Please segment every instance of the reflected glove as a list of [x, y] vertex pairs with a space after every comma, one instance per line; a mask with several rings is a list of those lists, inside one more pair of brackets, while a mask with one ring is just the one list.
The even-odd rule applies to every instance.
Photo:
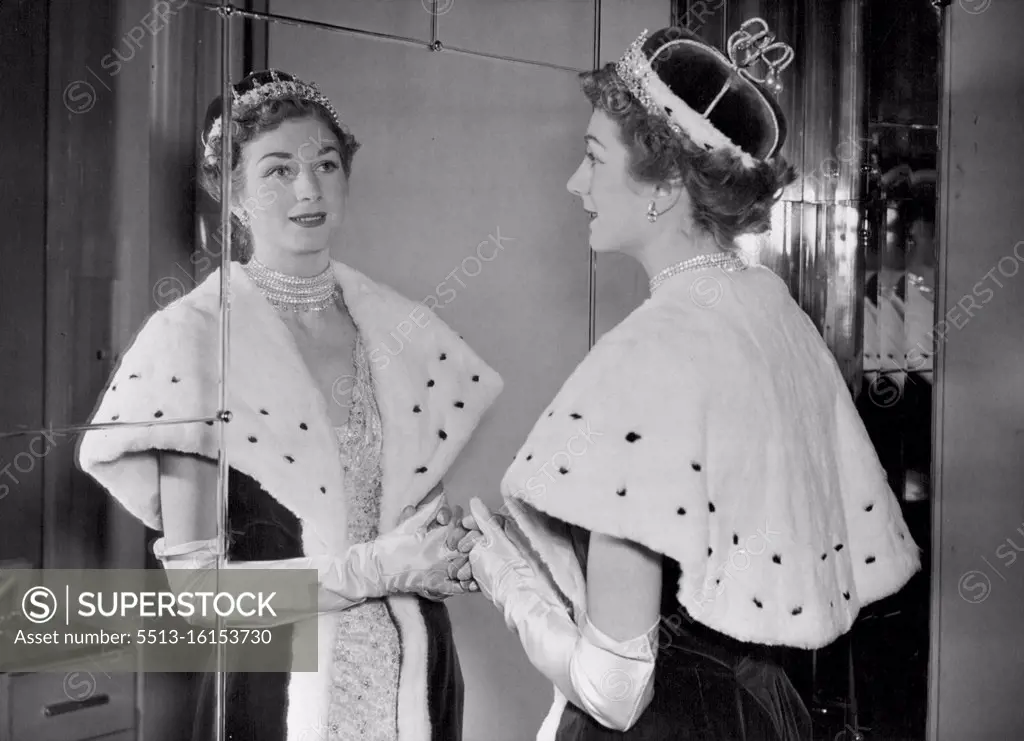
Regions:
[[626, 731], [634, 725], [653, 697], [657, 623], [643, 635], [624, 642], [615, 640], [602, 632], [584, 615], [578, 628], [552, 586], [540, 576], [506, 532], [501, 518], [491, 514], [478, 498], [471, 502], [472, 513], [483, 536], [473, 547], [470, 558], [474, 577], [481, 591], [502, 611], [508, 627], [517, 633], [531, 663], [549, 679], [569, 701], [586, 712], [606, 728]]
[[[169, 587], [177, 593], [218, 592], [218, 571], [261, 570], [300, 570], [313, 569], [318, 572], [318, 583], [328, 573], [335, 559], [328, 556], [261, 561], [244, 561], [234, 562], [217, 559], [224, 554], [216, 539], [190, 542], [168, 547], [162, 537], [153, 542], [154, 553], [167, 571]], [[323, 613], [343, 610], [365, 601], [366, 597], [353, 593], [346, 596], [325, 590], [321, 585], [317, 593], [317, 603], [315, 607], [297, 595], [277, 594], [273, 604], [277, 618], [255, 616], [247, 618], [232, 616], [220, 622], [226, 627], [270, 627], [292, 623]], [[215, 625], [215, 620], [210, 617], [204, 619], [197, 611], [187, 621], [196, 625]]]
[[442, 600], [454, 595], [466, 593], [466, 589], [458, 580], [458, 574], [467, 562], [467, 556], [450, 543], [451, 530], [459, 526], [459, 522], [451, 522], [448, 527], [439, 527], [434, 524], [441, 508], [446, 506], [443, 494], [388, 533], [370, 542], [353, 546], [345, 559], [338, 559], [321, 582], [325, 588], [345, 595], [352, 590], [351, 585], [358, 585], [359, 591], [370, 597], [382, 597], [389, 594], [412, 593], [433, 600]]
[[[436, 601], [467, 590], [454, 578], [467, 561], [467, 556], [447, 547], [450, 527], [437, 526], [441, 516], [450, 517], [443, 495], [423, 507], [391, 532], [373, 541], [350, 546], [342, 557], [325, 555], [266, 561], [221, 561], [219, 567], [224, 570], [261, 570], [265, 569], [316, 570], [320, 586], [315, 613], [304, 601], [288, 604], [276, 599], [274, 605], [279, 619], [230, 619], [223, 624], [240, 627], [264, 627], [295, 622], [317, 614], [344, 610], [371, 599], [408, 591]], [[168, 547], [163, 537], [154, 542], [154, 552], [168, 571], [168, 581], [175, 592], [215, 591], [218, 557], [223, 554], [216, 539], [197, 541]]]

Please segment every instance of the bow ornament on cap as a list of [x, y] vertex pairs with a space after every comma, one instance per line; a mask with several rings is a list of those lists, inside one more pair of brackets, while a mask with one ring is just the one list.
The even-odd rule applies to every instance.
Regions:
[[[775, 40], [775, 36], [769, 29], [765, 20], [761, 18], [751, 18], [743, 23], [740, 28], [729, 37], [727, 44], [727, 52], [730, 60], [735, 68], [750, 80], [766, 86], [777, 94], [781, 89], [781, 84], [778, 80], [778, 75], [794, 60], [794, 50], [788, 44]], [[751, 69], [758, 61], [762, 62], [767, 71], [763, 77], [757, 77]]]

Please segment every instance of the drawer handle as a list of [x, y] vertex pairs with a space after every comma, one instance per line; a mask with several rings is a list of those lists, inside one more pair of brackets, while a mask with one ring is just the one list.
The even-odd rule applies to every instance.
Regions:
[[43, 715], [46, 717], [55, 717], [80, 710], [109, 704], [110, 700], [109, 696], [105, 694], [99, 694], [81, 701], [69, 701], [51, 704], [43, 708]]

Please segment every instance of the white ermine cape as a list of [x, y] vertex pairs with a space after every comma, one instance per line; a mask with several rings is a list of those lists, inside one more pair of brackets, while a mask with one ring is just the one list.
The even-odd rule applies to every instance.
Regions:
[[833, 357], [814, 326], [776, 276], [764, 267], [729, 273], [716, 269], [677, 276], [597, 343], [539, 419], [501, 483], [503, 496], [567, 597], [579, 604], [582, 576], [574, 570], [561, 522], [634, 541], [678, 561], [683, 570], [677, 600], [695, 620], [742, 641], [807, 648], [824, 646], [849, 629], [862, 606], [900, 590], [919, 567], [919, 553]]
[[[301, 520], [304, 556], [340, 554], [347, 548], [347, 516], [341, 464], [324, 397], [316, 387], [286, 326], [238, 264], [232, 263], [230, 278], [230, 337], [227, 374], [227, 457], [230, 466], [255, 479], [261, 487]], [[404, 506], [420, 502], [445, 474], [502, 388], [502, 380], [441, 320], [426, 309], [341, 263], [332, 263], [345, 303], [359, 329], [369, 357], [383, 429], [381, 533], [392, 530]], [[91, 419], [95, 423], [152, 422], [156, 425], [89, 430], [79, 443], [79, 465], [149, 528], [162, 529], [157, 451], [178, 451], [216, 460], [219, 453], [218, 429], [214, 422], [170, 423], [174, 420], [207, 418], [218, 414], [219, 269], [183, 299], [151, 316], [122, 358]], [[427, 706], [425, 625], [415, 597], [400, 594], [387, 600], [402, 634], [401, 685], [399, 689], [399, 732], [401, 741], [425, 741], [432, 736]], [[288, 741], [312, 736], [327, 714], [336, 620], [329, 614], [319, 616], [319, 672], [292, 672], [289, 688]]]

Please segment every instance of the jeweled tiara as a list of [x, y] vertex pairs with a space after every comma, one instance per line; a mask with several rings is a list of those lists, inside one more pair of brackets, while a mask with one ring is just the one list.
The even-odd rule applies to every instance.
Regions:
[[[243, 115], [246, 111], [272, 100], [288, 97], [294, 97], [317, 104], [326, 110], [333, 122], [342, 131], [348, 134], [348, 129], [342, 122], [335, 108], [329, 99], [323, 94], [315, 83], [309, 83], [296, 79], [282, 80], [278, 71], [268, 70], [272, 81], [263, 83], [241, 94], [235, 92], [235, 87], [231, 88], [232, 97], [231, 114], [233, 119]], [[216, 157], [215, 141], [222, 136], [223, 114], [214, 119], [204, 141], [204, 158]]]

